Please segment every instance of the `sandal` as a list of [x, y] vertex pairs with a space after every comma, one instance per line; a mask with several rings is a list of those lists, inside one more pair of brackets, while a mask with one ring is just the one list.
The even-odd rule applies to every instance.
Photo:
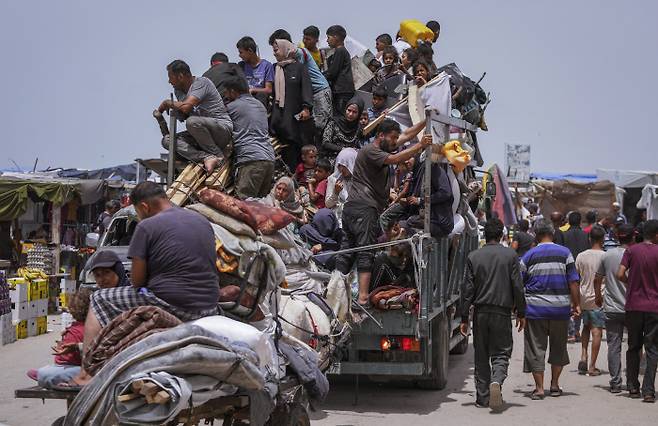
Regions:
[[558, 397], [562, 396], [563, 392], [563, 390], [559, 387], [555, 388], [551, 387], [550, 389], [550, 393], [549, 393], [551, 397]]
[[35, 381], [38, 381], [38, 373], [36, 369], [31, 369], [27, 371], [26, 374], [29, 378]]
[[593, 377], [601, 375], [601, 371], [597, 368], [593, 369], [595, 370], [588, 371], [587, 375], [591, 377]]
[[69, 392], [77, 392], [81, 391], [84, 386], [79, 384], [74, 381], [74, 379], [72, 379], [67, 382], [62, 382], [51, 387], [55, 390]]
[[587, 361], [580, 361], [578, 364], [578, 373], [583, 375], [586, 374], [587, 374], [588, 370]]
[[544, 393], [539, 394], [537, 390], [535, 390], [531, 393], [530, 398], [534, 401], [543, 400], [545, 396]]

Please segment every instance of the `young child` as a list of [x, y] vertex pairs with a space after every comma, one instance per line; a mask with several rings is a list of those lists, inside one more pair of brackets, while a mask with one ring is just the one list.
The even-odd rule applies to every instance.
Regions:
[[373, 90], [372, 95], [372, 106], [367, 109], [369, 122], [378, 118], [382, 114], [386, 112], [387, 103], [388, 95], [387, 91], [385, 87], [380, 85]]
[[92, 290], [86, 288], [82, 288], [72, 295], [68, 310], [75, 320], [72, 325], [62, 332], [62, 339], [52, 348], [55, 355], [53, 365], [49, 365], [39, 368], [38, 370], [32, 369], [27, 372], [28, 377], [36, 380], [41, 387], [47, 388], [51, 388], [63, 382], [67, 382], [80, 373], [81, 358], [80, 347], [83, 341], [84, 329], [84, 322], [88, 312]]
[[325, 208], [325, 198], [327, 190], [327, 179], [333, 170], [331, 164], [328, 159], [322, 158], [317, 162], [314, 177], [308, 181], [309, 196], [313, 205], [319, 209]]
[[351, 65], [351, 55], [344, 45], [344, 41], [347, 35], [345, 28], [339, 25], [332, 25], [326, 31], [328, 46], [334, 49], [334, 53], [327, 60], [327, 69], [324, 74], [330, 85], [332, 91], [334, 112], [338, 112], [342, 113], [347, 108], [347, 103], [354, 95], [355, 91]]
[[306, 187], [309, 179], [313, 178], [315, 171], [317, 160], [317, 148], [313, 145], [306, 145], [302, 147], [301, 152], [302, 162], [297, 167], [295, 171], [295, 179], [300, 187]]
[[399, 73], [398, 69], [399, 57], [396, 49], [392, 46], [386, 46], [383, 50], [383, 58], [384, 66], [378, 70], [375, 77], [377, 81], [382, 82], [387, 79], [396, 75]]

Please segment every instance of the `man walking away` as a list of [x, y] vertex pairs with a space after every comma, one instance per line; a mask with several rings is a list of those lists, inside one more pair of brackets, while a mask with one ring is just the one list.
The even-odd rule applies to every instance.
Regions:
[[[177, 153], [190, 161], [203, 164], [207, 172], [211, 173], [219, 165], [219, 158], [223, 156], [223, 151], [231, 142], [233, 126], [225, 106], [214, 84], [207, 78], [193, 76], [188, 65], [183, 60], [174, 60], [167, 67], [169, 82], [175, 90], [178, 101], [174, 102], [168, 99], [164, 100], [158, 108], [159, 114], [174, 109], [178, 119], [185, 122], [187, 130], [177, 134]], [[162, 145], [165, 149], [169, 149], [169, 134], [162, 138]]]
[[504, 225], [498, 218], [492, 218], [485, 225], [484, 230], [486, 245], [480, 249], [470, 254], [468, 258], [460, 305], [462, 318], [461, 333], [467, 336], [470, 306], [474, 305], [473, 336], [475, 360], [476, 406], [500, 409], [502, 402], [501, 386], [506, 378], [513, 344], [511, 322], [510, 318], [512, 310], [516, 310], [518, 331], [524, 330], [525, 322], [525, 303], [523, 285], [519, 270], [518, 258], [514, 251], [501, 245], [500, 241], [503, 235]]
[[[604, 308], [607, 347], [608, 353], [608, 367], [610, 374], [610, 393], [618, 393], [622, 392], [621, 364], [621, 358], [622, 342], [625, 320], [626, 286], [616, 276], [624, 252], [634, 241], [634, 227], [627, 224], [619, 227], [616, 236], [622, 245], [605, 252], [595, 278], [596, 306]], [[605, 278], [605, 294], [603, 297], [601, 287]]]
[[646, 222], [644, 228], [644, 241], [627, 248], [624, 254], [616, 277], [621, 281], [627, 283], [626, 308], [626, 325], [628, 330], [627, 371], [627, 384], [631, 398], [639, 398], [640, 394], [638, 377], [640, 360], [640, 350], [644, 344], [647, 361], [642, 387], [642, 394], [645, 402], [655, 402], [655, 377], [658, 360], [658, 220], [653, 219]]
[[227, 108], [234, 125], [233, 134], [233, 142], [236, 171], [235, 176], [235, 192], [240, 199], [264, 197], [270, 192], [275, 165], [275, 155], [268, 131], [267, 111], [262, 103], [249, 94], [247, 86], [237, 77], [231, 77], [224, 82], [225, 90], [223, 94], [228, 103]]
[[[565, 231], [560, 231], [560, 240], [555, 240], [556, 243], [567, 247], [570, 251], [574, 259], [576, 259], [580, 253], [590, 248], [590, 245], [588, 236], [580, 227], [582, 216], [579, 212], [571, 212], [568, 216], [569, 229]], [[581, 329], [581, 322], [580, 318], [571, 318], [569, 325], [569, 342], [574, 343], [580, 340], [581, 336], [580, 327]]]
[[553, 243], [554, 229], [550, 222], [542, 219], [535, 222], [534, 233], [539, 244], [527, 252], [521, 260], [520, 268], [525, 287], [526, 305], [526, 326], [524, 336], [524, 372], [532, 373], [536, 387], [530, 396], [534, 400], [544, 399], [544, 382], [545, 356], [548, 344], [550, 348], [548, 362], [551, 366], [551, 376], [550, 395], [557, 398], [563, 394], [559, 384], [559, 378], [564, 366], [569, 364], [567, 345], [568, 322], [573, 311], [575, 317], [580, 315], [578, 276], [573, 257], [567, 248]]
[[[597, 291], [594, 283], [597, 271], [599, 271], [604, 254], [603, 243], [605, 232], [602, 228], [596, 226], [591, 229], [589, 236], [592, 248], [581, 252], [576, 259], [576, 269], [580, 277], [580, 299], [583, 323], [581, 360], [578, 365], [579, 374], [587, 374], [591, 376], [600, 376], [600, 370], [595, 367], [602, 339], [603, 328], [605, 327], [605, 318], [603, 310], [595, 304]], [[588, 351], [590, 336], [592, 340], [591, 360], [588, 367]]]
[[535, 242], [535, 237], [528, 232], [530, 226], [528, 220], [523, 219], [518, 222], [518, 230], [514, 235], [512, 243], [511, 248], [515, 250], [518, 256], [521, 257], [529, 250], [534, 246]]

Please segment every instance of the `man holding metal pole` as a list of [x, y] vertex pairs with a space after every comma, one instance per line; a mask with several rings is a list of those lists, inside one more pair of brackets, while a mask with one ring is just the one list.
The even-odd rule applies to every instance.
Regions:
[[[361, 149], [356, 159], [351, 186], [343, 212], [342, 220], [345, 234], [340, 249], [346, 249], [367, 246], [375, 243], [381, 231], [379, 216], [387, 208], [389, 196], [389, 166], [402, 163], [419, 154], [426, 147], [432, 144], [432, 135], [424, 135], [418, 144], [394, 154], [392, 153], [423, 130], [425, 122], [421, 122], [402, 132], [398, 123], [390, 119], [385, 119], [378, 125], [374, 142]], [[357, 269], [359, 276], [359, 292], [358, 303], [363, 306], [368, 304], [368, 295], [373, 262], [373, 252], [368, 250], [356, 253]], [[344, 274], [348, 274], [352, 269], [354, 254], [339, 254], [336, 259], [336, 268]]]
[[202, 163], [208, 173], [212, 173], [219, 164], [219, 159], [225, 157], [225, 152], [230, 145], [232, 138], [233, 124], [221, 97], [213, 83], [205, 77], [196, 77], [192, 75], [189, 67], [184, 61], [176, 60], [167, 66], [169, 81], [174, 89], [178, 102], [168, 98], [162, 102], [154, 114], [160, 123], [163, 134], [162, 145], [167, 150], [171, 149], [170, 133], [165, 134], [161, 113], [175, 109], [175, 115], [178, 120], [185, 122], [187, 130], [176, 134], [176, 153], [188, 160], [197, 163]]

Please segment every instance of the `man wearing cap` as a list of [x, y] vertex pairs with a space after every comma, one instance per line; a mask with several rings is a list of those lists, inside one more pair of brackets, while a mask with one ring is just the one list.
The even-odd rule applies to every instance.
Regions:
[[129, 286], [130, 282], [125, 271], [125, 269], [118, 255], [111, 250], [98, 251], [90, 260], [89, 269], [93, 275], [97, 286], [102, 289], [119, 287], [124, 286]]

